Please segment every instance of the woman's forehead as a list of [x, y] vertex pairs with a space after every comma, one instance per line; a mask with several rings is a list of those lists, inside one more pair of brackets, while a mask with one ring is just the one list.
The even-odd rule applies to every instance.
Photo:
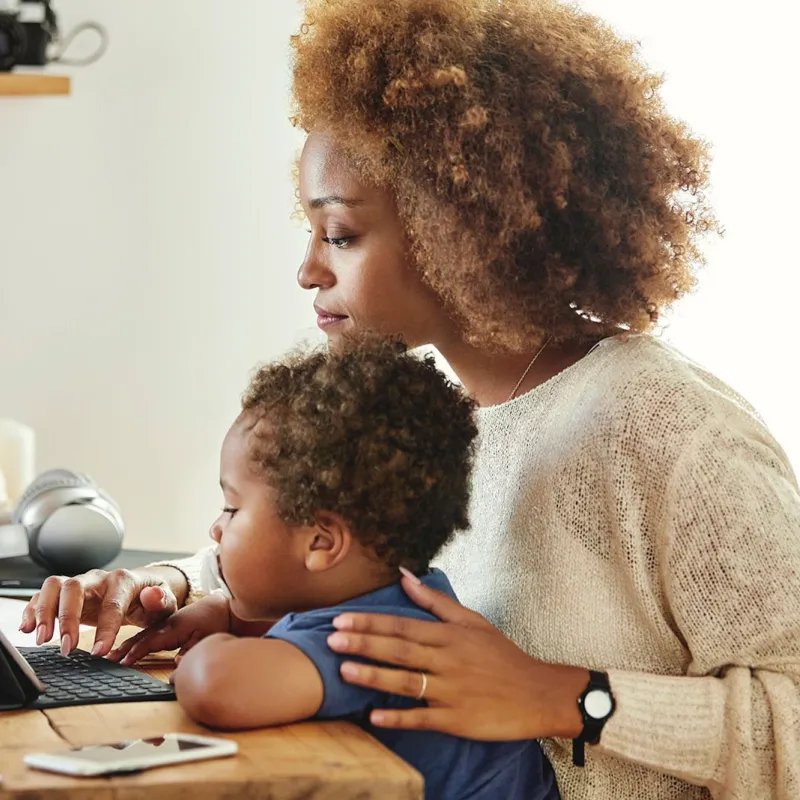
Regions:
[[326, 193], [346, 187], [357, 189], [362, 185], [358, 175], [348, 163], [343, 149], [328, 135], [312, 133], [306, 139], [300, 162], [300, 174], [301, 184]]
[[300, 161], [299, 170], [300, 194], [304, 205], [311, 208], [329, 205], [357, 206], [367, 203], [371, 204], [384, 200], [386, 193], [378, 188], [365, 183], [352, 164], [345, 150], [329, 135], [313, 132], [307, 137]]

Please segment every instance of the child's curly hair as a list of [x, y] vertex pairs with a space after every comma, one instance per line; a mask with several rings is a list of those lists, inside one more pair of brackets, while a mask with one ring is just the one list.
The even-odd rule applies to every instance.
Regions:
[[319, 511], [335, 511], [347, 522], [355, 536], [389, 566], [423, 570], [455, 531], [468, 527], [467, 507], [476, 428], [473, 403], [437, 369], [432, 357], [421, 359], [409, 353], [397, 341], [362, 338], [343, 351], [301, 351], [259, 369], [242, 399], [243, 418], [253, 431], [252, 458], [268, 484], [277, 491], [278, 514], [289, 525], [310, 525]]
[[651, 327], [660, 312], [693, 286], [695, 267], [703, 262], [697, 240], [706, 230], [720, 230], [702, 193], [708, 178], [708, 147], [665, 111], [658, 94], [662, 78], [646, 71], [634, 48], [595, 17], [553, 0], [305, 0], [305, 21], [293, 40], [295, 125], [330, 133], [348, 149], [364, 179], [394, 191], [418, 267], [425, 279], [446, 302], [473, 344], [521, 351], [550, 333], [557, 340], [585, 340], [627, 329], [640, 332]]

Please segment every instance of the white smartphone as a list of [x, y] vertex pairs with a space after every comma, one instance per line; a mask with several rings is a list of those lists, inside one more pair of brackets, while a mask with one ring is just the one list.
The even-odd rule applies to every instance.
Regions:
[[238, 751], [238, 744], [233, 741], [180, 733], [172, 733], [156, 737], [74, 748], [66, 751], [47, 753], [32, 753], [24, 756], [24, 762], [29, 766], [42, 770], [80, 776], [93, 776], [117, 773], [130, 773], [165, 765], [235, 755]]

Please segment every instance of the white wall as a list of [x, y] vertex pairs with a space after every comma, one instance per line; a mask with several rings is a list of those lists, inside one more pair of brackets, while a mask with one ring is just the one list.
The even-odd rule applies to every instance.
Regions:
[[[56, 1], [64, 27], [94, 17], [109, 27], [113, 42], [105, 58], [93, 67], [72, 70], [75, 90], [70, 98], [0, 100], [0, 415], [19, 418], [38, 429], [40, 468], [63, 464], [93, 473], [121, 502], [129, 525], [128, 546], [192, 549], [202, 543], [221, 500], [216, 486], [218, 448], [253, 365], [282, 351], [313, 323], [309, 299], [294, 287], [294, 273], [305, 246], [305, 233], [288, 219], [292, 203], [290, 167], [299, 139], [287, 120], [287, 40], [297, 21], [293, 0], [241, 0], [223, 5], [197, 0]], [[642, 40], [648, 61], [669, 73], [666, 95], [670, 107], [715, 143], [715, 201], [728, 230], [727, 238], [709, 251], [712, 263], [696, 296], [686, 303], [665, 336], [741, 390], [759, 407], [793, 459], [800, 466], [800, 427], [796, 420], [795, 341], [800, 304], [800, 281], [793, 234], [795, 189], [800, 183], [790, 121], [797, 76], [791, 25], [781, 23], [785, 2], [765, 0], [739, 19], [722, 0], [676, 0], [668, 5], [630, 0], [585, 0], [584, 5]]]
[[105, 2], [101, 0], [57, 0], [63, 28], [90, 17], [105, 23], [112, 38], [107, 55], [93, 67], [72, 70], [74, 94], [66, 99], [0, 99], [0, 416], [13, 416], [37, 428], [40, 468], [63, 464], [90, 472], [120, 501], [128, 522], [128, 546], [192, 549], [201, 543], [222, 501], [217, 487], [219, 446], [254, 363], [280, 353], [295, 340], [298, 329], [314, 325], [310, 299], [295, 288], [295, 272], [305, 248], [306, 232], [288, 220], [292, 205], [291, 163], [300, 140], [287, 120], [288, 38], [297, 23], [295, 2], [243, 0], [227, 5], [189, 0]]
[[670, 110], [713, 144], [712, 190], [709, 194], [726, 229], [726, 236], [708, 249], [709, 265], [701, 274], [698, 291], [679, 306], [663, 337], [722, 377], [754, 404], [785, 448], [796, 470], [800, 469], [800, 385], [797, 350], [800, 337], [800, 251], [797, 246], [800, 177], [796, 99], [800, 91], [796, 6], [783, 0], [765, 0], [739, 9], [725, 0], [672, 0], [668, 4], [635, 0], [582, 0], [581, 7], [608, 20], [619, 30], [640, 41], [647, 61], [656, 70], [667, 74], [664, 96]]

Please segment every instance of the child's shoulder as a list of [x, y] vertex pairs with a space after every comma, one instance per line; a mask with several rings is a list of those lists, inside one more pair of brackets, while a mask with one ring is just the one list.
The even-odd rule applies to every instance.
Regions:
[[[345, 613], [376, 613], [414, 618], [426, 621], [437, 621], [436, 617], [418, 606], [407, 596], [399, 580], [392, 584], [332, 606], [289, 614], [282, 618], [272, 629], [272, 634], [284, 631], [315, 630], [334, 631], [333, 620], [338, 616]], [[420, 580], [427, 586], [457, 599], [449, 580], [443, 571], [431, 568], [425, 575], [420, 576]]]

